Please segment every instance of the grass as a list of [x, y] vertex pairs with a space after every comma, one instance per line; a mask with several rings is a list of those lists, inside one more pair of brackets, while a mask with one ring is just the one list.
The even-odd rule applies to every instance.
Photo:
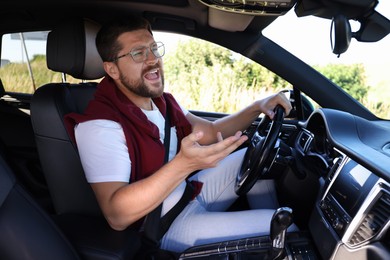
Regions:
[[[35, 55], [31, 62], [31, 67], [33, 78], [31, 78], [27, 64], [28, 63], [10, 63], [0, 68], [0, 77], [5, 88], [7, 92], [33, 93], [38, 87], [51, 82], [61, 82], [61, 78], [62, 76], [60, 72], [55, 72], [48, 69], [46, 65], [46, 59], [44, 55]], [[72, 83], [81, 81], [70, 76], [67, 76], [67, 80]]]
[[[166, 90], [174, 94], [184, 107], [196, 110], [213, 111], [227, 113], [232, 113], [246, 106], [255, 100], [269, 95], [276, 90], [260, 86], [251, 86], [247, 86], [235, 81], [234, 77], [229, 77], [229, 73], [209, 74], [205, 72], [204, 76], [190, 83], [184, 74], [184, 78], [170, 82], [166, 80], [167, 86]], [[34, 93], [35, 89], [31, 79], [27, 65], [24, 63], [10, 63], [0, 68], [0, 77], [7, 92], [11, 92]], [[375, 88], [371, 87], [369, 94], [362, 102], [363, 105], [379, 117], [386, 119], [390, 119], [390, 105], [388, 101], [390, 98], [390, 94], [386, 90], [389, 82], [379, 82]], [[45, 56], [37, 54], [31, 62], [31, 66], [35, 83], [35, 88], [51, 82], [61, 82], [61, 73], [50, 71], [46, 66]], [[67, 81], [73, 83], [81, 81], [67, 75]], [[165, 75], [168, 80], [170, 75]], [[184, 87], [182, 82], [186, 82]], [[225, 83], [230, 81], [230, 85]]]

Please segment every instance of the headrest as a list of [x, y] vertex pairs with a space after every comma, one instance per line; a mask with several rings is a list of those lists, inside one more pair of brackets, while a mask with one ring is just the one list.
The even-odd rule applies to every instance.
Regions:
[[47, 57], [46, 56], [48, 68], [54, 71], [66, 73], [78, 79], [82, 79], [89, 80], [98, 79], [104, 76], [105, 72], [103, 68], [103, 63], [97, 50], [95, 43], [95, 39], [100, 26], [96, 23], [92, 21], [79, 18], [76, 18], [58, 25], [48, 35], [46, 51]]
[[0, 97], [4, 96], [5, 95], [5, 91], [1, 78], [0, 80]]

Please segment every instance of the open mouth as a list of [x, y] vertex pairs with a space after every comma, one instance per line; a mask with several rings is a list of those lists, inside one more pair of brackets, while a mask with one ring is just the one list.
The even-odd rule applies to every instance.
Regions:
[[147, 72], [144, 76], [145, 79], [150, 80], [159, 80], [160, 78], [160, 70], [158, 68], [154, 68], [156, 69], [153, 69]]

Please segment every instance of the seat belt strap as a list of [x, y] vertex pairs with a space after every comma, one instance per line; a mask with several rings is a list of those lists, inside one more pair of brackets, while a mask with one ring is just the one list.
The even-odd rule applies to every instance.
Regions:
[[192, 199], [194, 194], [195, 189], [192, 183], [187, 180], [186, 183], [186, 187], [181, 198], [180, 199], [161, 219], [160, 223], [159, 238], [161, 239], [168, 230], [172, 223], [175, 219], [182, 211]]
[[[161, 237], [160, 226], [161, 214], [162, 206], [163, 202], [161, 204], [148, 214], [145, 220], [144, 227], [144, 236], [151, 242], [156, 245], [159, 245]], [[167, 163], [169, 158], [170, 136], [171, 131], [170, 130], [170, 113], [167, 105], [166, 109], [165, 128], [164, 144], [165, 150], [164, 163]]]
[[[161, 238], [160, 225], [161, 218], [162, 202], [152, 211], [147, 215], [145, 220], [144, 227], [144, 236], [148, 239], [154, 244], [158, 245]], [[165, 118], [165, 126], [164, 133], [165, 131], [164, 142], [165, 151], [164, 160], [164, 164], [168, 162], [169, 156], [169, 150], [171, 139], [171, 120], [169, 111], [167, 107]]]
[[[202, 183], [197, 181], [192, 181], [190, 182], [187, 178], [186, 182], [186, 186], [182, 196], [178, 202], [161, 218], [162, 203], [156, 208], [147, 215], [144, 225], [144, 234], [146, 238], [156, 246], [159, 246], [161, 239], [167, 231], [175, 219], [182, 211], [193, 198], [198, 195], [202, 187]], [[164, 139], [165, 153], [165, 163], [168, 162], [170, 142], [170, 119], [168, 107], [167, 108], [165, 123], [165, 135]]]

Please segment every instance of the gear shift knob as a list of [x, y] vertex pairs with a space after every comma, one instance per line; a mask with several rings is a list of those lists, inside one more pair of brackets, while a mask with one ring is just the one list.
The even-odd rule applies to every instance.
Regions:
[[272, 244], [268, 255], [268, 259], [278, 259], [282, 254], [284, 249], [285, 243], [285, 236], [287, 228], [292, 224], [293, 220], [292, 213], [292, 209], [287, 207], [281, 207], [276, 210], [272, 217], [270, 227], [270, 238]]
[[276, 248], [284, 248], [284, 246], [285, 234], [287, 229], [292, 223], [292, 209], [287, 207], [281, 207], [283, 208], [278, 208], [273, 215], [271, 220], [270, 231], [270, 238], [272, 242], [272, 246]]

